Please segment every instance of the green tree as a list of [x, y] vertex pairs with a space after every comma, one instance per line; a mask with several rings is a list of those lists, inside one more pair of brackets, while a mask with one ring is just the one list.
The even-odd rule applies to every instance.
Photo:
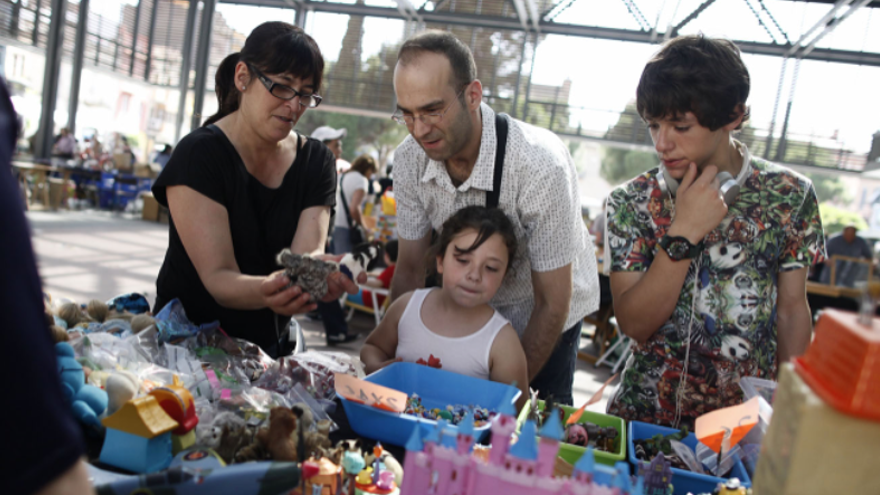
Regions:
[[658, 162], [656, 155], [652, 153], [626, 149], [614, 148], [606, 145], [603, 149], [603, 155], [600, 168], [600, 175], [604, 179], [611, 185], [618, 185], [652, 168], [657, 166]]
[[859, 230], [863, 230], [867, 229], [867, 223], [859, 214], [836, 206], [830, 203], [822, 202], [819, 207], [824, 231], [827, 237], [840, 232], [848, 225], [855, 224]]
[[822, 173], [804, 173], [812, 181], [818, 199], [820, 203], [828, 202], [832, 201], [839, 204], [846, 205], [850, 204], [852, 200], [852, 196], [850, 192], [839, 177], [831, 177]]
[[[658, 159], [654, 153], [649, 152], [608, 146], [604, 146], [599, 175], [611, 185], [618, 185], [658, 165]], [[646, 126], [636, 110], [635, 104], [631, 102], [625, 108], [614, 125], [605, 133], [604, 139], [611, 141], [619, 141], [631, 143], [650, 143], [650, 136]]]

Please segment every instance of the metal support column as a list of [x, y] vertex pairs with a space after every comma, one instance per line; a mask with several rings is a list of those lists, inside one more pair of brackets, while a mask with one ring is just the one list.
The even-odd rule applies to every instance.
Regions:
[[147, 49], [145, 67], [144, 80], [149, 83], [151, 70], [152, 56], [152, 52], [154, 41], [156, 25], [156, 20], [158, 12], [158, 8], [160, 0], [153, 0], [150, 19]]
[[36, 0], [36, 6], [32, 38], [32, 43], [35, 47], [38, 43], [38, 38], [40, 22], [40, 13], [42, 6], [42, 0]]
[[776, 97], [774, 103], [771, 121], [769, 127], [764, 149], [763, 158], [769, 159], [770, 153], [774, 138], [773, 133], [775, 129], [776, 122], [779, 105], [781, 98], [787, 66], [788, 57], [784, 57], [782, 62]]
[[[522, 72], [522, 66], [524, 62], [525, 52], [529, 34], [527, 31], [523, 31], [523, 38], [519, 63], [515, 86], [513, 102], [510, 111], [510, 116], [516, 119], [518, 115], [517, 110], [520, 91]], [[493, 97], [497, 96], [494, 91], [494, 86], [493, 89]], [[494, 80], [494, 72], [493, 74], [493, 82]]]
[[535, 37], [533, 45], [533, 50], [530, 67], [529, 75], [526, 86], [526, 93], [523, 106], [522, 121], [526, 121], [528, 114], [528, 101], [529, 101], [532, 78], [534, 70], [538, 43], [539, 39], [538, 38], [539, 36], [536, 32]]
[[90, 0], [80, 0], [74, 45], [72, 67], [67, 126], [72, 134], [75, 134], [75, 130], [81, 79], [84, 57]]
[[61, 67], [62, 45], [64, 38], [64, 31], [67, 6], [67, 0], [51, 0], [51, 7], [52, 12], [49, 29], [46, 49], [42, 96], [42, 105], [39, 129], [37, 135], [35, 157], [40, 158], [46, 158], [50, 156], [53, 142], [54, 130], [54, 114], [56, 106], [58, 83]]
[[138, 0], [138, 2], [135, 13], [133, 32], [133, 37], [131, 49], [132, 50], [131, 54], [129, 72], [129, 76], [133, 78], [136, 58], [136, 53], [138, 42], [138, 35], [139, 27], [143, 6], [143, 0]]
[[198, 8], [198, 0], [190, 0], [187, 15], [185, 30], [180, 74], [179, 81], [179, 102], [177, 110], [175, 129], [175, 143], [180, 140], [185, 112], [187, 96], [188, 92], [192, 50], [193, 41], [196, 35], [195, 30], [195, 25]]
[[787, 145], [787, 133], [791, 109], [795, 93], [796, 86], [799, 73], [801, 59], [797, 58], [795, 63], [795, 67], [793, 73], [788, 101], [781, 134], [779, 138], [779, 142], [774, 159], [778, 162], [784, 162]]
[[305, 30], [306, 23], [308, 12], [306, 6], [301, 4], [296, 7], [295, 14], [295, 20], [294, 22], [296, 26], [304, 30]]
[[193, 130], [200, 127], [203, 118], [202, 113], [209, 61], [213, 20], [217, 0], [204, 0], [200, 28], [195, 67], [194, 96], [193, 112], [190, 129]]

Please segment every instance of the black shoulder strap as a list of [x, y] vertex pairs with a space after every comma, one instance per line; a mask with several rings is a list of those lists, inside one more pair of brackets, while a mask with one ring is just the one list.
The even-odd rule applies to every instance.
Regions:
[[350, 211], [346, 200], [345, 195], [343, 188], [343, 183], [345, 175], [349, 172], [345, 172], [340, 175], [339, 188], [340, 195], [345, 213], [349, 230], [350, 229], [353, 228], [353, 225]]
[[493, 180], [493, 189], [486, 192], [486, 206], [489, 208], [496, 208], [499, 206], [504, 158], [505, 158], [507, 138], [508, 134], [508, 115], [503, 113], [497, 113], [495, 116], [496, 132], [496, 149]]

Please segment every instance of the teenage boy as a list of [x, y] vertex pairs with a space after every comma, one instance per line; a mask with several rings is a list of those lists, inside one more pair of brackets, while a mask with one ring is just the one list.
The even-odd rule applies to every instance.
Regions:
[[[776, 379], [777, 365], [803, 353], [810, 340], [812, 325], [805, 291], [808, 267], [825, 257], [824, 238], [815, 191], [806, 177], [751, 155], [745, 145], [731, 137], [748, 119], [749, 74], [733, 42], [699, 36], [681, 36], [668, 42], [646, 65], [637, 88], [637, 110], [649, 127], [661, 164], [616, 189], [608, 198], [606, 240], [615, 313], [622, 332], [637, 341], [618, 390], [608, 404], [608, 413], [628, 419], [690, 428], [699, 415], [743, 401], [738, 379], [747, 376]], [[739, 193], [725, 202], [724, 193], [739, 186]], [[727, 182], [721, 172], [731, 174]]]

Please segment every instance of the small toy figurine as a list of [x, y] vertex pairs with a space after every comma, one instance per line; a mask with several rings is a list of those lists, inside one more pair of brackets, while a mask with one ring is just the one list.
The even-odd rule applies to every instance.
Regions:
[[404, 413], [427, 419], [436, 420], [444, 420], [453, 425], [459, 424], [467, 413], [472, 413], [474, 421], [474, 426], [478, 428], [489, 422], [496, 413], [480, 406], [449, 405], [444, 409], [435, 408], [433, 409], [426, 409], [421, 402], [421, 397], [414, 393], [408, 397]]
[[325, 457], [323, 457], [318, 460], [314, 458], [310, 458], [308, 462], [318, 465], [319, 469], [318, 474], [307, 480], [305, 484], [305, 495], [313, 494], [322, 495], [336, 495], [341, 487], [340, 480], [342, 472], [342, 468]]
[[672, 495], [673, 492], [671, 464], [660, 451], [649, 464], [639, 463], [638, 470], [639, 475], [644, 477], [644, 495]]
[[718, 489], [714, 493], [717, 495], [751, 495], [751, 490], [746, 488], [742, 486], [740, 480], [737, 478], [731, 478], [724, 485], [719, 484]]
[[565, 427], [565, 442], [569, 444], [586, 447], [588, 443], [589, 437], [586, 427], [583, 424], [575, 423]]
[[360, 440], [350, 441], [343, 440], [338, 443], [333, 457], [337, 458], [336, 463], [341, 465], [345, 474], [345, 480], [344, 485], [346, 489], [345, 493], [349, 495], [354, 495], [355, 487], [355, 477], [365, 468], [366, 463], [361, 453], [361, 445]]

